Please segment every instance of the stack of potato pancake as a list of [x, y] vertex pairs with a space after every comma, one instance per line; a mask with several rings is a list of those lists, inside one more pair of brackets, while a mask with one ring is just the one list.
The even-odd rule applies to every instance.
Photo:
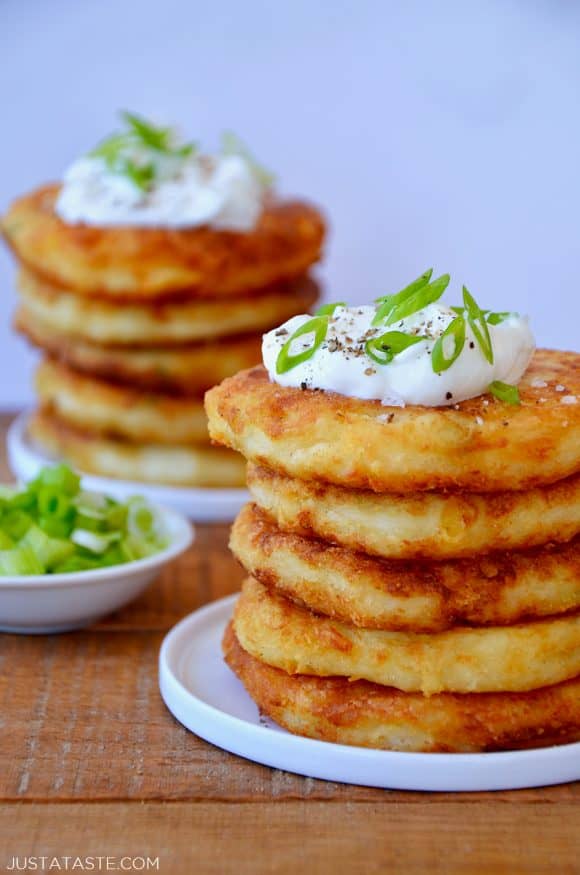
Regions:
[[257, 367], [226, 380], [205, 395], [212, 439], [243, 454], [249, 461], [248, 480], [254, 503], [245, 506], [232, 528], [231, 549], [249, 573], [224, 640], [225, 658], [262, 711], [292, 732], [332, 742], [405, 751], [478, 751], [540, 746], [580, 740], [580, 355], [539, 349], [519, 386], [521, 404], [512, 406], [488, 394], [445, 408], [411, 406], [396, 408], [320, 390], [286, 388], [269, 381], [265, 368]]
[[199, 227], [183, 229], [70, 225], [61, 220], [53, 208], [60, 188], [50, 184], [14, 202], [0, 225], [20, 264], [18, 283], [21, 301], [15, 320], [18, 329], [46, 353], [36, 378], [39, 406], [28, 427], [39, 446], [90, 473], [132, 480], [184, 486], [238, 486], [244, 483], [244, 469], [237, 454], [210, 446], [202, 392], [224, 378], [259, 361], [261, 333], [296, 312], [309, 309], [318, 297], [317, 285], [307, 272], [320, 256], [325, 229], [320, 214], [306, 203], [274, 200], [266, 204], [254, 230], [242, 233]]

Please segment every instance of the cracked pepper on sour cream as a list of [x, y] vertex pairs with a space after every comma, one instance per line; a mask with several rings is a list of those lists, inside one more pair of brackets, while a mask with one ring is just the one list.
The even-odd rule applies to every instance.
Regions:
[[[291, 336], [313, 317], [304, 314], [295, 316], [278, 328], [264, 335], [262, 351], [264, 364], [271, 380], [282, 386], [329, 390], [351, 397], [379, 400], [386, 406], [422, 405], [427, 406], [447, 406], [484, 394], [495, 380], [516, 385], [527, 368], [535, 348], [535, 342], [526, 318], [514, 313], [504, 314], [501, 323], [487, 325], [493, 353], [493, 364], [488, 361], [469, 321], [465, 319], [465, 339], [461, 352], [449, 367], [438, 373], [433, 370], [432, 357], [435, 343], [457, 317], [457, 311], [439, 303], [433, 303], [388, 326], [388, 330], [421, 339], [396, 354], [388, 363], [380, 364], [367, 353], [367, 342], [385, 333], [385, 326], [372, 324], [377, 312], [377, 306], [337, 306], [329, 319], [326, 336], [311, 357], [282, 372], [276, 369], [280, 352]], [[295, 337], [289, 352], [295, 356], [313, 344], [313, 332]], [[453, 343], [453, 338], [444, 337], [443, 348]]]

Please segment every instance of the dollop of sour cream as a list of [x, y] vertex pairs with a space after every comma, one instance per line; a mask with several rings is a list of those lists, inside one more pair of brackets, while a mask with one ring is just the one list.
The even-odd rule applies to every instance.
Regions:
[[[516, 385], [527, 368], [535, 348], [535, 341], [526, 318], [514, 313], [496, 325], [488, 324], [494, 358], [493, 365], [487, 361], [470, 326], [466, 325], [465, 344], [461, 353], [447, 370], [435, 374], [430, 357], [435, 343], [457, 314], [447, 306], [435, 303], [388, 327], [371, 325], [377, 311], [375, 306], [348, 307], [339, 305], [330, 319], [326, 338], [311, 358], [280, 374], [276, 372], [277, 355], [293, 333], [313, 317], [304, 314], [295, 316], [278, 328], [264, 335], [262, 350], [264, 364], [271, 380], [282, 386], [326, 390], [357, 398], [379, 400], [386, 406], [420, 405], [425, 406], [449, 406], [485, 393], [490, 383], [497, 380]], [[425, 337], [425, 341], [414, 344], [395, 356], [389, 364], [378, 364], [365, 353], [365, 341], [390, 330]], [[305, 334], [292, 341], [290, 353], [295, 355], [312, 346], [313, 334]]]
[[[155, 157], [155, 178], [149, 189], [143, 191], [127, 177], [111, 171], [104, 158], [94, 155], [85, 156], [74, 162], [66, 172], [54, 209], [61, 219], [69, 224], [84, 224], [98, 226], [130, 226], [188, 228], [206, 225], [216, 229], [245, 232], [254, 228], [262, 211], [265, 189], [250, 162], [241, 155], [223, 155], [211, 157], [196, 154], [179, 161]], [[151, 159], [144, 149], [140, 155], [138, 149], [135, 158], [144, 164]]]

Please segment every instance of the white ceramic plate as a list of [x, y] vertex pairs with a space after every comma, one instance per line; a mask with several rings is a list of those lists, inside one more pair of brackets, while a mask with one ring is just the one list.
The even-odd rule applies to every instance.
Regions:
[[[242, 506], [250, 499], [246, 489], [229, 489], [185, 488], [141, 483], [96, 476], [81, 472], [87, 489], [102, 492], [121, 500], [136, 494], [142, 495], [153, 503], [164, 505], [184, 514], [189, 518], [197, 522], [233, 521]], [[24, 482], [34, 478], [43, 466], [56, 462], [34, 445], [27, 433], [27, 425], [28, 413], [23, 413], [11, 424], [7, 436], [7, 450], [10, 467], [15, 477]]]
[[478, 754], [425, 754], [382, 751], [332, 744], [292, 735], [258, 713], [258, 709], [235, 676], [224, 663], [221, 652], [221, 639], [237, 596], [231, 596], [204, 607], [185, 618], [168, 633], [161, 648], [159, 662], [159, 679], [161, 694], [168, 708], [183, 725], [206, 740], [226, 750], [261, 764], [320, 779], [392, 789], [438, 791], [481, 791], [513, 789], [564, 783], [580, 779], [580, 743], [533, 750]]
[[72, 573], [16, 576], [0, 576], [0, 631], [24, 634], [50, 634], [84, 627], [127, 604], [135, 598], [157, 577], [164, 566], [187, 549], [193, 540], [193, 527], [183, 516], [169, 509], [157, 507], [169, 536], [169, 546], [150, 557], [116, 566]]

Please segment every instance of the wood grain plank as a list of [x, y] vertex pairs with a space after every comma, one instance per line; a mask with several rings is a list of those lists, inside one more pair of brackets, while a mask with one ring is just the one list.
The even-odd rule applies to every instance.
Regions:
[[[173, 719], [160, 698], [157, 683], [157, 654], [163, 636], [158, 633], [102, 633], [94, 632], [43, 638], [0, 635], [0, 712], [3, 718], [0, 736], [0, 800], [38, 799], [169, 799], [328, 798], [338, 793], [344, 797], [349, 791], [334, 784], [309, 780], [253, 764], [228, 754], [192, 735]], [[381, 791], [359, 790], [364, 798]]]
[[[318, 781], [259, 766], [223, 752], [188, 732], [170, 716], [160, 697], [157, 684], [157, 658], [162, 632], [86, 632], [50, 637], [0, 636], [0, 800], [178, 799], [220, 799], [229, 801], [255, 799], [354, 799], [381, 802], [416, 798], [415, 794], [395, 793]], [[510, 794], [521, 802], [548, 799], [580, 802], [579, 785]]]
[[[271, 799], [287, 805], [292, 800], [335, 803], [340, 811], [345, 802], [389, 807], [389, 812], [420, 804], [431, 810], [440, 810], [457, 798], [449, 794], [431, 795], [389, 792], [317, 781], [266, 768], [222, 752], [185, 731], [166, 710], [157, 691], [157, 653], [164, 633], [173, 623], [202, 604], [237, 590], [243, 574], [227, 550], [228, 526], [198, 526], [196, 542], [188, 553], [170, 567], [141, 599], [89, 630], [67, 635], [40, 638], [0, 635], [0, 800], [32, 801], [141, 800], [205, 800], [261, 804]], [[558, 811], [580, 803], [580, 784], [499, 794], [469, 794], [460, 798], [464, 809], [486, 803], [493, 818], [499, 808], [518, 811], [554, 802]], [[0, 451], [0, 479], [8, 476], [4, 455]], [[10, 418], [0, 415], [0, 436]]]
[[228, 875], [284, 875], [302, 870], [312, 875], [333, 872], [400, 875], [525, 875], [577, 875], [580, 844], [577, 827], [578, 807], [568, 805], [498, 806], [492, 811], [485, 801], [465, 807], [458, 800], [433, 807], [417, 801], [404, 806], [392, 805], [388, 811], [368, 803], [330, 803], [312, 802], [244, 803], [235, 806], [206, 803], [188, 803], [21, 805], [0, 806], [0, 865], [9, 865], [13, 855], [82, 856], [93, 855], [159, 857], [159, 872], [174, 875]]

